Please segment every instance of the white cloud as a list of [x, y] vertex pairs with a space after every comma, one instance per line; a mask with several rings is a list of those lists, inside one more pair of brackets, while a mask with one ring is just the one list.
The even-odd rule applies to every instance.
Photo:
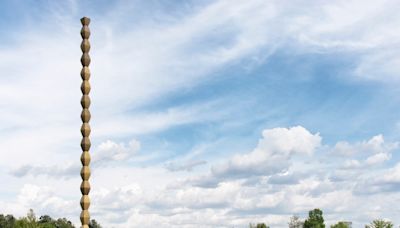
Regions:
[[399, 142], [385, 142], [383, 135], [380, 134], [372, 137], [371, 139], [357, 142], [351, 143], [345, 141], [341, 141], [335, 144], [331, 151], [330, 155], [334, 155], [346, 158], [340, 168], [334, 172], [333, 178], [337, 180], [344, 180], [349, 178], [353, 175], [358, 175], [364, 170], [371, 168], [371, 166], [382, 164], [388, 161], [392, 158], [392, 152], [399, 148]]
[[91, 205], [93, 214], [95, 214], [97, 218], [100, 218], [109, 222], [118, 223], [126, 220], [130, 215], [130, 210], [135, 207], [132, 207], [132, 205], [136, 205], [136, 207], [143, 205], [145, 194], [139, 185], [135, 184], [131, 184], [129, 185], [125, 185], [121, 187], [114, 187], [113, 189], [107, 188], [101, 188], [93, 191], [91, 195], [92, 205]]
[[400, 183], [400, 164], [399, 162], [396, 166], [391, 169], [387, 170], [389, 171], [383, 175], [382, 180], [386, 182], [395, 182]]
[[390, 159], [391, 158], [391, 154], [383, 153], [379, 153], [374, 155], [373, 155], [367, 158], [365, 162], [367, 163], [365, 164], [372, 165], [379, 164], [384, 162]]
[[398, 163], [393, 167], [392, 167], [376, 171], [373, 173], [368, 173], [364, 178], [360, 178], [355, 187], [355, 191], [361, 194], [370, 194], [378, 195], [384, 193], [386, 194], [395, 193], [400, 189], [400, 180], [399, 176], [400, 164]]
[[115, 161], [128, 160], [131, 158], [137, 153], [140, 148], [140, 142], [134, 139], [130, 141], [129, 141], [128, 145], [121, 143], [118, 144], [110, 140], [103, 142], [98, 146], [93, 155], [93, 162], [96, 166], [103, 163], [107, 163], [111, 161]]
[[269, 153], [278, 153], [282, 154], [286, 157], [295, 154], [299, 154], [310, 155], [319, 147], [321, 142], [321, 138], [318, 133], [313, 135], [308, 130], [301, 126], [295, 126], [297, 127], [285, 128], [277, 128], [265, 130], [263, 132], [263, 139], [259, 141], [258, 149], [268, 151], [272, 151]]
[[202, 161], [202, 160], [197, 161], [193, 160], [193, 161], [172, 162], [168, 162], [165, 164], [165, 168], [170, 171], [192, 171], [194, 167], [203, 165], [207, 163], [206, 161]]
[[[90, 166], [96, 168], [100, 166], [105, 166], [113, 162], [118, 161], [127, 161], [131, 159], [135, 156], [137, 156], [137, 153], [140, 149], [140, 142], [134, 139], [133, 139], [126, 144], [122, 143], [117, 143], [110, 140], [100, 143], [98, 147], [91, 153], [91, 161]], [[9, 173], [17, 177], [23, 177], [29, 175], [37, 176], [42, 175], [55, 178], [70, 178], [78, 175], [81, 167], [81, 164], [78, 159], [75, 163], [62, 163], [65, 165], [45, 165], [47, 164], [37, 165], [25, 164], [20, 166], [14, 167]], [[143, 155], [141, 158], [143, 159]]]
[[346, 160], [344, 163], [343, 167], [346, 169], [350, 169], [357, 168], [361, 167], [361, 163], [358, 160], [354, 159], [349, 159], [351, 160]]
[[63, 166], [57, 165], [30, 165], [28, 164], [17, 167], [11, 170], [10, 173], [11, 174], [17, 177], [23, 177], [27, 175], [34, 175], [32, 176], [44, 175], [56, 178], [69, 178], [78, 174], [81, 166], [81, 164], [77, 162], [73, 163], [65, 164]]
[[[265, 222], [275, 227], [286, 227], [292, 213], [300, 214], [304, 218], [309, 210], [321, 207], [328, 225], [338, 221], [345, 213], [348, 220], [352, 220], [355, 226], [361, 226], [375, 218], [384, 215], [398, 223], [396, 214], [386, 210], [356, 210], [359, 204], [371, 209], [377, 206], [384, 208], [400, 196], [395, 192], [399, 185], [398, 165], [390, 169], [380, 169], [376, 166], [371, 166], [367, 169], [361, 170], [357, 168], [360, 162], [350, 157], [342, 163], [332, 160], [326, 165], [333, 167], [317, 172], [321, 164], [316, 158], [322, 139], [318, 134], [313, 134], [301, 126], [289, 128], [277, 128], [264, 130], [262, 138], [255, 149], [247, 154], [261, 150], [269, 156], [280, 154], [282, 159], [292, 159], [295, 154], [302, 155], [304, 162], [289, 165], [286, 172], [268, 173], [257, 173], [258, 181], [250, 182], [251, 175], [235, 178], [218, 179], [214, 185], [205, 187], [193, 185], [186, 181], [191, 178], [201, 177], [202, 172], [166, 172], [164, 167], [152, 167], [142, 168], [134, 167], [100, 166], [91, 177], [92, 190], [90, 194], [92, 216], [105, 227], [132, 227], [136, 226], [151, 227], [158, 225], [166, 227], [221, 227], [246, 226], [250, 222]], [[47, 213], [48, 210], [58, 211], [51, 216], [66, 215], [79, 211], [75, 201], [71, 201], [64, 191], [58, 191], [60, 184], [50, 185], [42, 184], [22, 186], [17, 202], [21, 202], [25, 212], [30, 207], [38, 209], [37, 214]], [[341, 167], [345, 163], [344, 172], [361, 171], [354, 175], [348, 175], [347, 179], [338, 182], [330, 180], [329, 174], [335, 171], [334, 167]], [[112, 143], [104, 148], [128, 148], [127, 144]], [[5, 205], [8, 211], [18, 209], [0, 201], [0, 205]], [[227, 164], [241, 154], [223, 159]], [[310, 169], [306, 170], [298, 168], [306, 164]], [[106, 153], [111, 160], [115, 153]], [[361, 151], [355, 154], [362, 153], [366, 148], [358, 147]], [[364, 200], [367, 193], [370, 200]], [[220, 162], [214, 162], [213, 168]], [[263, 159], [260, 164], [267, 163]], [[74, 217], [76, 225], [78, 220]]]
[[356, 155], [361, 153], [364, 154], [387, 154], [394, 150], [398, 148], [399, 144], [398, 142], [390, 143], [386, 143], [382, 134], [379, 135], [373, 136], [372, 138], [367, 141], [363, 141], [354, 143], [350, 143], [345, 141], [341, 141], [335, 144], [334, 148], [332, 150], [333, 153], [341, 155], [351, 156]]
[[23, 207], [26, 213], [31, 207], [36, 213], [36, 215], [42, 215], [45, 213], [53, 217], [55, 216], [60, 217], [71, 217], [79, 212], [79, 207], [77, 207], [78, 203], [74, 200], [67, 200], [60, 196], [56, 194], [53, 187], [47, 186], [40, 186], [33, 184], [24, 184], [19, 193], [17, 197], [16, 204]]
[[300, 126], [289, 128], [276, 128], [263, 131], [263, 138], [259, 140], [257, 147], [251, 152], [247, 154], [240, 154], [236, 155], [225, 164], [217, 165], [212, 167], [212, 173], [214, 176], [222, 178], [231, 176], [248, 177], [252, 175], [268, 175], [281, 172], [288, 168], [290, 159], [294, 154], [306, 155], [310, 155], [321, 145], [321, 138], [318, 133], [316, 134], [312, 134], [307, 130]]

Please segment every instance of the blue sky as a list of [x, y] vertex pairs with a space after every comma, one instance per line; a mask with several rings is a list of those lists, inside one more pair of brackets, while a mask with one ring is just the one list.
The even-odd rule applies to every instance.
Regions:
[[399, 210], [392, 207], [400, 198], [398, 192], [400, 183], [399, 142], [400, 133], [399, 64], [400, 27], [399, 6], [395, 1], [222, 1], [84, 1], [10, 1], [0, 1], [0, 145], [3, 157], [0, 161], [0, 180], [10, 186], [0, 189], [0, 213], [12, 213], [21, 217], [31, 207], [39, 214], [70, 218], [78, 226], [79, 220], [80, 118], [80, 17], [91, 17], [91, 54], [92, 144], [91, 215], [107, 227], [244, 227], [250, 222], [265, 222], [274, 227], [286, 227], [290, 217], [295, 214], [305, 219], [309, 209], [322, 208], [328, 225], [341, 220], [353, 221], [354, 227], [360, 227], [377, 218], [388, 219], [399, 225]]

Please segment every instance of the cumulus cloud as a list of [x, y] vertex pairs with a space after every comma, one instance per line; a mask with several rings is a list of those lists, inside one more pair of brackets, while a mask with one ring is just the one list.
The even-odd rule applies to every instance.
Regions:
[[361, 162], [355, 159], [348, 159], [347, 161], [346, 159], [343, 165], [343, 168], [348, 169], [360, 168], [363, 165], [360, 163]]
[[400, 184], [400, 163], [397, 163], [396, 166], [388, 170], [387, 171], [383, 176], [382, 179], [382, 181], [387, 182], [391, 182], [396, 183], [396, 182]]
[[[272, 195], [263, 197], [263, 201], [261, 202], [255, 199], [247, 199], [252, 193], [246, 193], [246, 196], [242, 196], [241, 184], [237, 182], [220, 183], [216, 188], [203, 189], [203, 188], [190, 186], [180, 189], [160, 189], [155, 192], [142, 189], [138, 184], [133, 184], [112, 188], [101, 188], [93, 191], [92, 195], [93, 201], [93, 213], [100, 217], [105, 218], [109, 225], [116, 225], [120, 226], [127, 225], [139, 225], [139, 221], [132, 219], [139, 217], [153, 217], [155, 220], [148, 224], [147, 228], [152, 224], [162, 223], [166, 226], [176, 226], [183, 225], [187, 227], [194, 227], [200, 223], [204, 226], [216, 226], [223, 224], [226, 217], [225, 212], [226, 208], [233, 206], [236, 208], [245, 208], [256, 203], [261, 206], [262, 202], [267, 202], [271, 203], [274, 198]], [[213, 212], [216, 220], [206, 223], [202, 222], [202, 216]], [[280, 200], [275, 199], [276, 203]], [[217, 214], [221, 216], [215, 216]]]
[[274, 175], [269, 176], [268, 181], [269, 184], [278, 185], [283, 185], [288, 184], [290, 185], [298, 183], [299, 181], [307, 176], [307, 173], [295, 172], [292, 171], [292, 172], [279, 173]]
[[360, 178], [355, 187], [354, 191], [360, 194], [376, 194], [374, 195], [385, 193], [391, 193], [398, 192], [400, 188], [400, 163], [397, 163], [394, 167], [388, 168], [381, 170], [379, 170], [373, 173], [368, 173], [364, 178]]
[[249, 153], [236, 155], [226, 163], [212, 167], [212, 175], [219, 178], [240, 177], [249, 177], [255, 175], [269, 175], [281, 172], [288, 168], [290, 159], [294, 155], [311, 155], [321, 144], [321, 138], [318, 133], [316, 134], [312, 134], [307, 130], [300, 126], [289, 128], [277, 128], [265, 130], [262, 132], [263, 138], [259, 140], [257, 147]]
[[398, 142], [390, 143], [386, 143], [382, 134], [374, 136], [372, 138], [366, 141], [357, 142], [353, 144], [345, 141], [341, 141], [335, 144], [335, 145], [332, 151], [337, 154], [349, 156], [355, 155], [359, 153], [372, 154], [384, 153], [388, 153], [393, 150], [397, 148], [399, 146]]
[[348, 169], [356, 169], [365, 168], [372, 165], [378, 165], [383, 163], [391, 159], [393, 151], [399, 148], [399, 142], [385, 142], [383, 135], [380, 134], [372, 137], [371, 139], [359, 142], [351, 143], [345, 141], [341, 141], [335, 144], [331, 151], [333, 155], [344, 156], [348, 158], [355, 157], [358, 159], [346, 159], [343, 164], [341, 168]]
[[264, 130], [262, 134], [263, 138], [259, 140], [258, 145], [251, 152], [242, 154], [237, 154], [228, 160], [211, 166], [210, 173], [192, 178], [188, 178], [187, 183], [199, 186], [208, 187], [213, 187], [221, 182], [232, 179], [240, 179], [244, 178], [249, 180], [253, 177], [272, 175], [287, 171], [290, 166], [291, 156], [298, 155], [303, 155], [310, 156], [321, 144], [322, 139], [319, 135], [319, 133], [313, 134], [301, 126], [289, 128], [276, 128]]
[[[151, 227], [157, 224], [161, 226], [195, 228], [200, 224], [204, 227], [219, 227], [246, 226], [250, 222], [265, 222], [274, 227], [286, 227], [292, 213], [303, 214], [316, 207], [323, 209], [328, 224], [334, 223], [343, 213], [347, 213], [355, 225], [360, 225], [385, 212], [371, 211], [371, 215], [360, 214], [357, 205], [362, 205], [372, 208], [377, 205], [389, 205], [398, 190], [400, 177], [400, 164], [388, 169], [372, 166], [368, 169], [358, 168], [361, 162], [348, 156], [339, 163], [335, 160], [329, 160], [331, 168], [322, 168], [321, 172], [317, 172], [321, 167], [320, 161], [315, 158], [319, 148], [325, 146], [321, 144], [322, 138], [318, 133], [312, 133], [300, 126], [288, 128], [265, 129], [255, 149], [245, 154], [236, 155], [224, 159], [223, 164], [241, 164], [231, 162], [235, 158], [242, 156], [243, 160], [254, 153], [264, 153], [256, 156], [260, 161], [257, 165], [268, 163], [269, 156], [276, 156], [283, 161], [289, 161], [299, 154], [304, 161], [296, 164], [289, 162], [287, 167], [271, 172], [267, 168], [262, 172], [247, 169], [248, 176], [225, 173], [223, 175], [211, 170], [207, 175], [197, 172], [165, 172], [165, 167], [159, 167], [157, 172], [155, 167], [131, 169], [127, 167], [120, 170], [109, 165], [98, 171], [97, 178], [102, 177], [108, 180], [94, 179], [92, 195], [92, 214], [103, 224], [108, 227], [131, 227], [136, 226]], [[43, 210], [73, 207], [71, 201], [56, 194], [55, 186], [25, 185], [21, 190], [18, 199], [25, 202], [24, 207], [31, 206]], [[340, 181], [332, 180], [330, 173], [341, 171], [345, 178]], [[113, 143], [103, 148], [129, 148], [128, 144]], [[196, 178], [203, 181], [214, 181], [209, 185], [200, 185], [192, 181]], [[106, 153], [112, 161], [116, 153]], [[354, 154], [366, 152], [364, 147], [358, 147], [361, 151]], [[395, 215], [386, 212], [394, 222]], [[311, 169], [298, 169], [305, 164]], [[218, 162], [212, 164], [212, 168], [218, 166]], [[375, 154], [382, 150], [374, 148]], [[139, 173], [142, 175], [129, 175], [132, 173]], [[370, 200], [364, 201], [367, 194]], [[209, 215], [213, 218], [204, 221]], [[250, 181], [255, 177], [257, 181]], [[252, 164], [256, 164], [255, 158]]]
[[133, 157], [137, 152], [140, 148], [140, 142], [134, 139], [130, 141], [129, 141], [127, 145], [123, 143], [116, 143], [110, 140], [103, 142], [98, 146], [93, 154], [93, 161], [94, 165], [100, 165], [104, 164], [108, 162], [115, 161], [127, 160]]
[[[91, 195], [93, 212], [98, 217], [113, 223], [121, 223], [127, 220], [131, 214], [130, 213], [130, 209], [135, 208], [139, 208], [139, 205], [143, 205], [146, 199], [145, 194], [140, 186], [137, 184], [132, 183], [127, 185], [111, 188], [101, 188], [93, 191]], [[135, 205], [135, 207], [132, 206]]]
[[22, 206], [26, 209], [26, 211], [30, 208], [34, 208], [37, 214], [40, 214], [44, 212], [52, 216], [64, 217], [68, 216], [72, 216], [80, 210], [76, 207], [77, 203], [75, 200], [68, 200], [56, 194], [55, 189], [49, 186], [41, 186], [33, 184], [24, 184], [21, 189], [17, 197], [17, 203]]
[[374, 155], [373, 155], [367, 158], [365, 162], [368, 165], [373, 165], [382, 163], [390, 159], [391, 158], [391, 154], [385, 153], [379, 153]]
[[383, 192], [392, 192], [398, 188], [395, 183], [387, 183], [382, 180], [383, 173], [391, 172], [395, 173], [388, 163], [389, 160], [391, 160], [393, 152], [398, 149], [399, 142], [385, 142], [383, 135], [376, 135], [370, 139], [354, 143], [346, 142], [338, 142], [332, 149], [330, 155], [340, 155], [338, 159], [333, 159], [338, 165], [335, 170], [330, 170], [328, 175], [330, 180], [336, 182], [353, 186], [351, 189], [355, 194], [379, 194]]

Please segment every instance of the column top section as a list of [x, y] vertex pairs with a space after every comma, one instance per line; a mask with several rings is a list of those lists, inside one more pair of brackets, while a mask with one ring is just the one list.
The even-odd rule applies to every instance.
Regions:
[[83, 17], [82, 19], [81, 17], [81, 21], [82, 25], [89, 25], [90, 21], [90, 18], [86, 17]]

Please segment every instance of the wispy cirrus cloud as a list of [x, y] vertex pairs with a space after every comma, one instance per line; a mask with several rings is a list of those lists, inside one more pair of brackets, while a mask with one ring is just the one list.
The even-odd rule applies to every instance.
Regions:
[[208, 163], [205, 161], [201, 161], [201, 160], [199, 161], [187, 161], [181, 164], [179, 164], [176, 162], [167, 162], [165, 165], [165, 167], [167, 170], [175, 172], [176, 171], [192, 171], [194, 167], [203, 165]]
[[[91, 154], [91, 166], [95, 168], [108, 165], [116, 161], [127, 161], [136, 155], [140, 148], [140, 142], [134, 139], [133, 139], [126, 145], [123, 143], [118, 143], [108, 140], [99, 144]], [[75, 176], [79, 171], [81, 167], [81, 163], [77, 160], [76, 162], [72, 163], [62, 163], [65, 165], [38, 165], [26, 164], [12, 169], [9, 173], [17, 177], [23, 177], [29, 175], [37, 176], [42, 175], [55, 178], [71, 178]]]

